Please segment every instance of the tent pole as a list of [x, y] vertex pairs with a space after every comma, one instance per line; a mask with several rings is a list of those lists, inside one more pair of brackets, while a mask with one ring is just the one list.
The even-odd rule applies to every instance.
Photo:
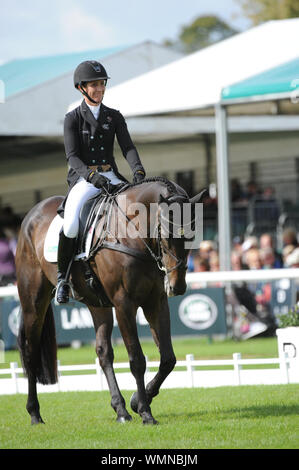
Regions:
[[215, 107], [216, 143], [217, 184], [218, 212], [218, 233], [220, 270], [231, 270], [231, 221], [230, 198], [229, 158], [228, 151], [227, 120], [227, 111], [225, 106], [219, 103]]

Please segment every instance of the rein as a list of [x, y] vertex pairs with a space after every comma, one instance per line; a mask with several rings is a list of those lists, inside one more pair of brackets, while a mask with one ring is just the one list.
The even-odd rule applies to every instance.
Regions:
[[[140, 258], [144, 260], [148, 260], [148, 256], [141, 252], [118, 243], [116, 243], [105, 241], [106, 236], [109, 231], [110, 222], [113, 205], [114, 203], [118, 208], [118, 209], [124, 216], [129, 223], [133, 223], [120, 207], [116, 199], [119, 194], [132, 185], [128, 184], [123, 186], [120, 190], [113, 194], [109, 194], [105, 187], [106, 194], [104, 197], [103, 203], [109, 204], [109, 209], [105, 223], [105, 229], [103, 237], [100, 237], [90, 251], [88, 259], [92, 258], [101, 248], [105, 248], [112, 249]], [[149, 245], [143, 238], [139, 237], [150, 256], [156, 263], [159, 269], [164, 272], [166, 276], [183, 265], [185, 269], [187, 266], [183, 259], [179, 259], [169, 248], [164, 246], [162, 242], [163, 240], [161, 233], [161, 216], [164, 220], [168, 220], [159, 212], [158, 216], [157, 233], [157, 249], [158, 253], [156, 254]], [[163, 262], [163, 254], [167, 254], [173, 258], [176, 262], [176, 265], [168, 269]], [[169, 220], [168, 222], [173, 223]]]

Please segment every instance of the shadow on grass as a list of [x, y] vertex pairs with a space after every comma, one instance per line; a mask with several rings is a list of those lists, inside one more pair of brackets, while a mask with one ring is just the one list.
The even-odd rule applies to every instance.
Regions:
[[253, 405], [255, 406], [227, 408], [221, 409], [220, 405], [216, 411], [213, 409], [194, 411], [163, 413], [159, 414], [160, 420], [165, 419], [173, 420], [184, 419], [182, 420], [191, 419], [202, 419], [206, 417], [211, 417], [217, 413], [217, 419], [230, 419], [234, 417], [250, 419], [260, 419], [268, 417], [273, 417], [298, 416], [299, 412], [299, 405]]

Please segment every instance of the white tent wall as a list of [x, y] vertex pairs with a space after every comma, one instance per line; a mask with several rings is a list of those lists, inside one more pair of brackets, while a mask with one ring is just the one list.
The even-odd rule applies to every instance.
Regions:
[[190, 110], [212, 106], [219, 101], [222, 88], [253, 75], [268, 69], [298, 56], [299, 18], [280, 20], [281, 21], [270, 21], [182, 58], [176, 61], [114, 87], [107, 91], [106, 101], [108, 106], [119, 107], [126, 116], [139, 116]]

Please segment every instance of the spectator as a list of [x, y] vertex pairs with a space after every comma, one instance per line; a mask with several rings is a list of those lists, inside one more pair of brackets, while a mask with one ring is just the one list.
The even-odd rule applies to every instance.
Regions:
[[293, 268], [295, 268], [299, 267], [299, 249], [297, 246], [286, 258], [286, 267]]
[[9, 240], [5, 236], [4, 232], [0, 229], [0, 285], [6, 285], [10, 283], [14, 283], [16, 280], [16, 272], [15, 267], [14, 254], [10, 246]]
[[239, 202], [244, 200], [244, 192], [241, 186], [241, 184], [237, 178], [235, 178], [231, 180], [231, 199], [232, 203], [234, 203]]
[[282, 268], [282, 263], [278, 260], [276, 260], [275, 255], [273, 248], [269, 247], [265, 247], [260, 250], [260, 256], [263, 269], [267, 269]]
[[215, 247], [214, 243], [210, 240], [205, 240], [200, 243], [199, 251], [201, 258], [206, 259], [204, 260], [209, 260], [211, 253], [215, 251]]
[[267, 233], [263, 233], [260, 237], [260, 249], [269, 248], [273, 250], [275, 259], [274, 268], [282, 268], [283, 266], [283, 261], [282, 257], [275, 249], [273, 236], [271, 234]]
[[210, 269], [209, 263], [208, 260], [201, 257], [200, 253], [197, 253], [193, 258], [194, 268], [194, 272], [202, 272], [209, 271]]
[[287, 264], [287, 258], [295, 249], [296, 248], [295, 245], [287, 245], [283, 248], [282, 253], [283, 265], [284, 267], [288, 267]]
[[244, 266], [242, 259], [242, 252], [241, 252], [238, 250], [232, 250], [231, 257], [231, 266], [232, 270], [242, 270], [247, 268], [247, 266]]
[[242, 249], [243, 253], [244, 253], [253, 248], [258, 248], [259, 244], [258, 239], [256, 236], [251, 236], [247, 238], [246, 238], [242, 245]]
[[233, 239], [233, 250], [242, 253], [242, 247], [243, 241], [244, 243], [243, 237], [239, 236], [235, 236]]
[[248, 250], [245, 255], [245, 260], [246, 264], [250, 270], [255, 269], [261, 269], [262, 267], [262, 265], [259, 251], [257, 248], [253, 247]]
[[260, 191], [256, 182], [252, 180], [247, 183], [247, 190], [245, 193], [245, 198], [249, 201], [253, 200], [259, 196], [260, 196]]
[[219, 271], [220, 269], [220, 267], [219, 256], [217, 252], [212, 252], [212, 253], [209, 260], [210, 267], [210, 271]]
[[296, 247], [298, 246], [297, 235], [295, 228], [289, 227], [283, 231], [282, 239], [283, 237], [283, 246], [289, 245], [293, 245]]

